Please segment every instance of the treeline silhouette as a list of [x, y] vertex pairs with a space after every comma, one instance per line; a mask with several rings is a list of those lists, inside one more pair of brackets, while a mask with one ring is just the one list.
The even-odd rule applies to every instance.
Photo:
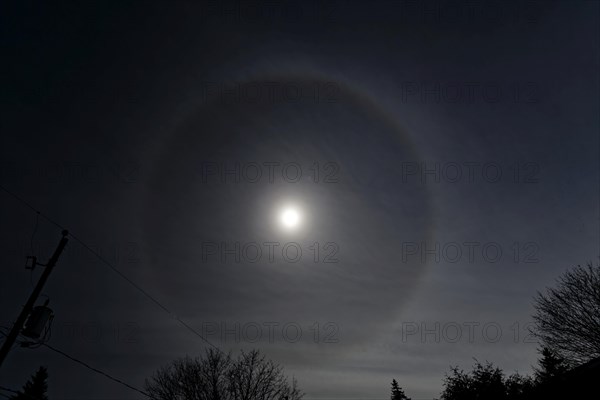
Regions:
[[[476, 361], [471, 371], [466, 372], [456, 367], [451, 367], [443, 382], [442, 400], [520, 400], [573, 399], [594, 398], [590, 393], [597, 393], [597, 380], [600, 376], [600, 358], [571, 369], [564, 360], [547, 348], [542, 348], [541, 357], [535, 370], [533, 376], [523, 375], [516, 373], [506, 376], [504, 372], [490, 362], [483, 364]], [[395, 379], [392, 382], [391, 400], [411, 400], [405, 395]]]
[[[540, 400], [597, 398], [597, 381], [600, 376], [600, 265], [589, 264], [585, 267], [577, 266], [563, 274], [557, 281], [555, 287], [546, 289], [544, 293], [538, 292], [534, 300], [535, 309], [533, 334], [540, 340], [539, 359], [532, 375], [511, 374], [507, 376], [504, 371], [490, 362], [482, 363], [476, 360], [470, 371], [465, 371], [456, 366], [451, 367], [444, 379], [440, 400]], [[175, 360], [157, 370], [145, 383], [146, 395], [154, 400], [300, 400], [304, 395], [299, 388], [295, 379], [289, 380], [281, 366], [268, 359], [257, 350], [242, 352], [235, 358], [217, 349], [210, 348], [200, 357], [187, 357]], [[47, 400], [47, 369], [41, 366], [23, 388], [10, 396], [10, 400]], [[391, 385], [391, 400], [411, 400], [400, 386], [397, 380], [393, 379]]]
[[[538, 292], [534, 300], [535, 313], [533, 317], [535, 325], [531, 333], [538, 338], [540, 343], [538, 364], [534, 369], [533, 376], [514, 373], [508, 376], [498, 367], [489, 362], [483, 364], [476, 360], [471, 370], [466, 372], [457, 366], [451, 367], [443, 381], [441, 400], [538, 400], [595, 398], [598, 396], [597, 381], [600, 377], [600, 265], [594, 266], [589, 262], [585, 267], [578, 266], [566, 272], [557, 279], [555, 287], [546, 289], [545, 293]], [[391, 400], [409, 400], [394, 378], [392, 382]]]
[[300, 400], [303, 395], [298, 388], [295, 378], [290, 381], [285, 375], [281, 366], [268, 359], [257, 350], [247, 352], [241, 351], [240, 355], [236, 358], [219, 350], [211, 348], [206, 351], [203, 357], [192, 358], [188, 357], [176, 360], [166, 366], [160, 368], [151, 379], [146, 380], [146, 390], [152, 399], [163, 400], [183, 399], [196, 400]]

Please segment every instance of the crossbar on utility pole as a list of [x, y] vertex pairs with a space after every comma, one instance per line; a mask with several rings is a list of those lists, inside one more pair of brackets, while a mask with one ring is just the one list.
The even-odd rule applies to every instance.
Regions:
[[51, 272], [58, 260], [68, 241], [68, 231], [64, 230], [62, 233], [63, 236], [56, 249], [46, 266], [27, 302], [19, 315], [4, 343], [0, 351], [0, 368], [23, 327], [25, 323]]

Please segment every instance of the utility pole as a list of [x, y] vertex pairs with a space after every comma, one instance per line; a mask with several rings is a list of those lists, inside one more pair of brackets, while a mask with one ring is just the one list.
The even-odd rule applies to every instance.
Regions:
[[54, 253], [48, 262], [37, 284], [13, 326], [2, 347], [0, 350], [0, 367], [8, 354], [12, 346], [16, 340], [24, 325], [51, 272], [66, 245], [68, 241], [68, 231], [63, 229], [62, 238], [57, 247]]

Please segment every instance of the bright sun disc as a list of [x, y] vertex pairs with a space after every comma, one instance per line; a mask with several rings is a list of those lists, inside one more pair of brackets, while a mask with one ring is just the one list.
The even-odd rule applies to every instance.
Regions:
[[293, 228], [297, 226], [299, 224], [300, 220], [300, 216], [297, 210], [296, 210], [292, 208], [288, 208], [283, 211], [281, 215], [281, 223], [287, 228]]

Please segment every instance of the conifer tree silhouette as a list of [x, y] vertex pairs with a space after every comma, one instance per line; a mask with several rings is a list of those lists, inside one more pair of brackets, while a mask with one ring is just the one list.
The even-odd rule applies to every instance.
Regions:
[[407, 397], [404, 392], [395, 379], [393, 379], [391, 385], [391, 400], [409, 400], [411, 399]]
[[48, 376], [47, 369], [41, 365], [36, 372], [26, 383], [21, 391], [11, 397], [11, 400], [48, 400], [47, 393], [47, 380]]

